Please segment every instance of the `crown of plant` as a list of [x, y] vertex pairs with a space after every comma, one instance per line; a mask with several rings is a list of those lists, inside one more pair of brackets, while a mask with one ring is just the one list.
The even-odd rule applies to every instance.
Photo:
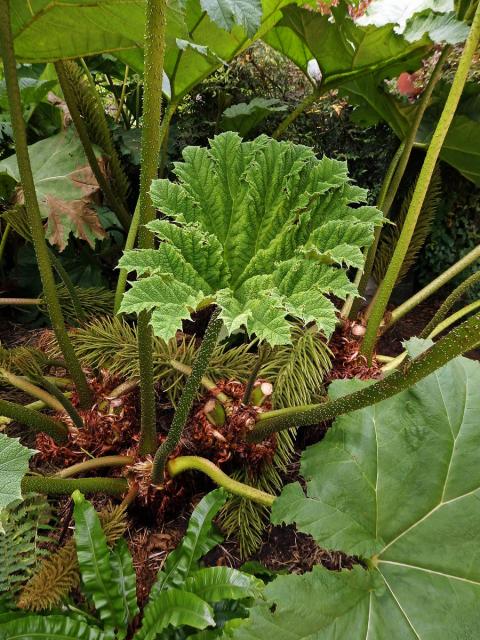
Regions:
[[221, 317], [229, 334], [244, 326], [248, 334], [274, 345], [290, 343], [291, 328], [288, 317], [315, 323], [328, 337], [336, 325], [335, 305], [325, 296], [332, 294], [342, 299], [356, 292], [345, 271], [350, 267], [362, 268], [363, 250], [372, 243], [374, 226], [382, 221], [382, 212], [371, 206], [353, 206], [365, 201], [366, 191], [353, 184], [348, 177], [346, 163], [326, 158], [317, 159], [310, 148], [263, 137], [244, 143], [236, 133], [229, 132], [215, 137], [208, 148], [188, 147], [183, 152], [184, 161], [175, 163], [176, 182], [163, 179], [152, 181], [151, 195], [154, 205], [169, 219], [156, 220], [146, 225], [161, 241], [158, 248], [126, 251], [118, 265], [141, 276], [124, 295], [120, 312], [152, 311], [151, 321], [155, 334], [168, 341], [192, 312], [215, 302], [221, 310]]

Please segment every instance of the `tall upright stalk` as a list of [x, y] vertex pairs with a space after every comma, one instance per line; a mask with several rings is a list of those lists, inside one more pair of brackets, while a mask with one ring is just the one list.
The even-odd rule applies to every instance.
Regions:
[[[386, 218], [388, 218], [411, 155], [421, 121], [428, 106], [434, 89], [441, 76], [443, 66], [451, 50], [451, 46], [445, 46], [432, 72], [426, 87], [422, 94], [415, 111], [415, 117], [405, 138], [400, 145], [386, 174], [382, 190], [379, 196], [377, 205], [381, 210]], [[375, 257], [381, 233], [381, 227], [376, 229], [374, 240], [367, 254], [362, 276], [359, 281], [358, 288], [359, 295], [363, 296], [374, 265]], [[357, 311], [358, 304], [354, 304], [354, 310]], [[353, 312], [349, 317], [352, 319]]]
[[172, 421], [167, 438], [158, 449], [155, 456], [152, 472], [152, 482], [159, 485], [163, 479], [163, 473], [168, 457], [175, 449], [179, 442], [190, 411], [204, 375], [207, 369], [218, 339], [223, 323], [219, 316], [220, 311], [216, 310], [211, 317], [201, 345], [194, 360], [191, 373], [186, 383]]
[[[149, 194], [150, 186], [157, 173], [161, 143], [161, 111], [163, 66], [165, 49], [166, 15], [167, 0], [146, 0], [146, 12], [144, 72], [143, 119], [141, 147], [141, 165], [139, 207], [139, 248], [153, 248], [154, 244], [153, 235], [143, 226], [155, 218], [155, 210], [151, 202]], [[153, 361], [153, 336], [148, 312], [141, 312], [138, 321], [138, 344], [140, 375], [141, 403], [141, 430], [139, 448], [140, 454], [154, 453], [156, 446], [156, 418]]]
[[424, 162], [418, 179], [401, 233], [385, 276], [378, 290], [376, 302], [371, 312], [361, 350], [362, 354], [366, 356], [371, 364], [373, 351], [380, 325], [394, 286], [396, 282], [409, 247], [429, 186], [443, 144], [462, 94], [472, 60], [480, 38], [480, 3], [479, 3], [447, 100], [428, 148]]
[[27, 139], [17, 75], [13, 38], [11, 29], [9, 0], [0, 0], [0, 44], [4, 66], [4, 70], [19, 171], [21, 179], [28, 219], [42, 283], [43, 291], [53, 329], [58, 343], [68, 367], [70, 373], [75, 382], [81, 406], [88, 406], [91, 400], [91, 393], [79, 361], [76, 356], [67, 332], [61, 307], [58, 301], [54, 277], [49, 258], [40, 211], [37, 199], [28, 151]]

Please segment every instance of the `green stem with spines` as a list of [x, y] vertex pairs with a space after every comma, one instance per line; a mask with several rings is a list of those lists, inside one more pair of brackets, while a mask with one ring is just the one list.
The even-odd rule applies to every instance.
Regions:
[[479, 341], [480, 329], [480, 312], [466, 320], [410, 363], [406, 371], [398, 371], [375, 383], [356, 392], [322, 404], [307, 405], [276, 410], [259, 414], [256, 425], [247, 437], [247, 441], [258, 442], [279, 431], [296, 427], [317, 424], [377, 403], [398, 393], [412, 386], [425, 377], [429, 375], [452, 359], [475, 347]]
[[385, 276], [379, 288], [376, 302], [372, 309], [361, 348], [361, 353], [367, 358], [367, 362], [371, 364], [378, 331], [394, 286], [396, 282], [409, 247], [442, 147], [457, 108], [480, 37], [480, 3], [479, 3], [451, 88], [427, 151], [405, 220], [401, 233]]
[[152, 480], [154, 484], [161, 484], [165, 467], [168, 457], [175, 449], [178, 444], [203, 377], [207, 369], [218, 339], [223, 323], [219, 316], [220, 310], [216, 309], [213, 313], [208, 324], [205, 334], [192, 366], [192, 371], [187, 380], [178, 404], [166, 439], [158, 449], [155, 455], [152, 473]]
[[65, 411], [70, 417], [73, 423], [77, 428], [82, 429], [84, 426], [83, 420], [80, 416], [70, 400], [65, 394], [61, 392], [57, 385], [52, 382], [45, 376], [35, 376], [34, 381], [45, 388], [45, 390], [59, 402], [62, 408], [60, 411]]
[[23, 376], [19, 376], [4, 368], [0, 367], [0, 378], [4, 378], [10, 385], [37, 399], [42, 401], [51, 409], [58, 412], [63, 412], [63, 406], [56, 397], [51, 394], [30, 381]]
[[106, 478], [98, 477], [92, 478], [68, 479], [53, 477], [26, 475], [22, 480], [21, 485], [22, 493], [28, 493], [32, 492], [50, 495], [70, 495], [73, 491], [78, 490], [84, 494], [99, 493], [103, 493], [114, 496], [122, 496], [128, 489], [128, 483], [126, 479], [120, 478]]
[[0, 0], [0, 41], [10, 112], [18, 165], [28, 217], [45, 299], [48, 307], [49, 315], [56, 338], [77, 388], [81, 405], [86, 407], [90, 404], [92, 396], [87, 381], [69, 338], [66, 328], [62, 310], [57, 297], [55, 282], [49, 258], [41, 215], [38, 203], [28, 151], [27, 139], [17, 75], [13, 37], [11, 29], [9, 0]]
[[19, 404], [4, 400], [0, 400], [0, 416], [4, 416], [27, 426], [36, 432], [42, 432], [51, 436], [55, 441], [60, 443], [66, 441], [68, 434], [68, 429], [66, 425], [32, 409]]
[[[451, 46], [445, 46], [430, 76], [428, 83], [419, 100], [415, 112], [415, 116], [406, 136], [394, 157], [387, 173], [384, 183], [385, 188], [380, 193], [378, 205], [385, 217], [389, 218], [390, 211], [397, 194], [411, 155], [422, 119], [431, 99], [434, 88], [440, 79], [444, 64], [451, 50]], [[368, 251], [362, 276], [358, 286], [359, 295], [363, 296], [374, 265], [376, 253], [381, 234], [381, 227], [376, 229], [374, 241]]]
[[75, 475], [102, 468], [122, 467], [133, 463], [135, 459], [131, 456], [112, 455], [89, 459], [83, 462], [77, 463], [56, 473], [54, 477], [59, 478], [69, 478]]
[[444, 301], [428, 324], [425, 327], [422, 331], [419, 336], [421, 338], [427, 337], [435, 328], [439, 323], [443, 321], [449, 311], [458, 300], [472, 287], [479, 283], [480, 283], [480, 270], [471, 275], [462, 283], [454, 289]]
[[[144, 83], [143, 106], [143, 122], [141, 144], [141, 166], [139, 204], [139, 248], [149, 249], [154, 247], [153, 234], [144, 226], [155, 218], [155, 210], [151, 201], [149, 192], [152, 181], [156, 178], [161, 145], [161, 134], [160, 130], [162, 98], [162, 86], [166, 28], [166, 14], [167, 0], [146, 0], [145, 40], [144, 45]], [[139, 446], [139, 454], [144, 455], [154, 452], [156, 447], [156, 416], [153, 359], [153, 336], [149, 313], [141, 312], [138, 319], [138, 345], [141, 400], [141, 426]]]
[[425, 300], [456, 276], [473, 263], [480, 258], [480, 245], [478, 245], [435, 279], [395, 309], [393, 311], [388, 321], [385, 326], [385, 331], [412, 310], [419, 304]]

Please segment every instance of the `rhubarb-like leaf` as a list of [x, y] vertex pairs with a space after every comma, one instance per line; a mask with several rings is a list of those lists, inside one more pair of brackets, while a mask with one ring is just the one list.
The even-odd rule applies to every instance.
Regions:
[[346, 274], [349, 266], [362, 267], [365, 250], [373, 239], [374, 226], [382, 223], [382, 213], [373, 207], [357, 205], [365, 200], [365, 191], [352, 184], [348, 177], [346, 163], [326, 158], [317, 159], [310, 148], [261, 136], [251, 142], [243, 142], [236, 133], [228, 132], [213, 138], [209, 148], [189, 147], [183, 151], [184, 162], [175, 163], [176, 183], [159, 179], [152, 183], [151, 193], [153, 204], [172, 221], [156, 220], [147, 226], [161, 241], [158, 249], [127, 251], [118, 265], [141, 275], [124, 296], [120, 312], [152, 311], [152, 325], [156, 334], [167, 340], [172, 337], [192, 311], [212, 303], [217, 303], [229, 334], [243, 326], [249, 334], [273, 345], [290, 343], [290, 317], [294, 316], [305, 323], [314, 322], [329, 337], [336, 323], [335, 309], [327, 294], [343, 298], [356, 291]]
[[[480, 411], [480, 363], [464, 358], [457, 358], [413, 387], [378, 404], [338, 418], [323, 440], [307, 449], [302, 456], [301, 474], [305, 481], [306, 490], [298, 483], [287, 485], [273, 507], [272, 518], [273, 523], [295, 523], [298, 529], [313, 536], [319, 546], [362, 558], [364, 566], [333, 573], [319, 566], [304, 576], [279, 576], [265, 591], [265, 603], [255, 607], [249, 621], [233, 636], [239, 640], [255, 640], [269, 636], [278, 640], [347, 638], [353, 640], [397, 638], [430, 640], [476, 637], [480, 624], [480, 558], [478, 551], [480, 524], [480, 431], [477, 424]], [[365, 383], [350, 381], [334, 383], [332, 396], [342, 395]], [[408, 347], [416, 355], [424, 347], [419, 340]]]

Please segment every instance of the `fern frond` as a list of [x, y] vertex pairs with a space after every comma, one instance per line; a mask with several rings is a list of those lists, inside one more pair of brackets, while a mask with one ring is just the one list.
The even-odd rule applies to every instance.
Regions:
[[[418, 254], [422, 248], [430, 232], [432, 224], [436, 216], [441, 198], [441, 174], [437, 165], [429, 187], [414, 233], [397, 279], [397, 284], [405, 277], [410, 269], [415, 263]], [[413, 184], [404, 199], [399, 213], [395, 221], [395, 225], [387, 225], [382, 230], [373, 268], [372, 275], [377, 283], [381, 282], [384, 278], [403, 227], [416, 184]]]
[[128, 195], [129, 183], [114, 145], [101, 103], [95, 93], [95, 89], [90, 84], [78, 64], [71, 60], [63, 60], [62, 64], [69, 83], [74, 93], [77, 106], [86, 123], [91, 141], [102, 149], [109, 156], [109, 167], [113, 185], [113, 190], [120, 200], [125, 203]]
[[[41, 611], [53, 608], [61, 604], [71, 591], [80, 585], [80, 576], [75, 543], [71, 537], [59, 551], [53, 553], [39, 564], [38, 569], [21, 590], [17, 603], [19, 608], [31, 611]], [[108, 543], [112, 546], [125, 532], [127, 526], [125, 509], [118, 506], [106, 508], [98, 514]]]
[[[113, 309], [114, 299], [114, 293], [111, 291], [102, 287], [75, 287], [75, 291], [79, 302], [87, 318], [93, 318], [111, 313]], [[78, 318], [69, 292], [64, 284], [57, 284], [56, 289], [57, 293], [57, 297], [61, 305], [66, 321], [75, 326], [78, 322]], [[40, 310], [44, 313], [48, 315], [48, 310], [44, 300], [39, 306]]]
[[40, 375], [46, 365], [48, 359], [44, 353], [37, 348], [24, 346], [7, 349], [0, 346], [0, 367], [4, 368], [18, 375]]
[[35, 494], [25, 495], [23, 500], [10, 505], [0, 514], [0, 594], [8, 593], [8, 599], [13, 598], [23, 583], [31, 577], [39, 561], [46, 553], [40, 544], [46, 540], [51, 513], [46, 497]]

